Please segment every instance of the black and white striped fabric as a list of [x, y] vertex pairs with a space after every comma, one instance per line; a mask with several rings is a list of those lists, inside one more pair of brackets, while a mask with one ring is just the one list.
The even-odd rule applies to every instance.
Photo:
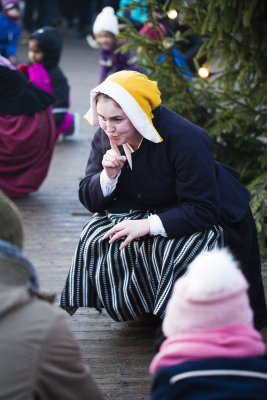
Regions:
[[105, 307], [110, 316], [117, 321], [124, 321], [136, 318], [147, 313], [152, 313], [163, 319], [168, 299], [174, 282], [185, 273], [188, 265], [200, 252], [210, 250], [216, 247], [220, 248], [224, 246], [224, 240], [223, 229], [218, 225], [207, 231], [196, 233], [191, 236], [174, 239], [170, 239], [160, 236], [144, 236], [133, 241], [123, 249], [119, 249], [121, 241], [119, 240], [109, 244], [107, 239], [103, 241], [103, 236], [112, 226], [125, 219], [136, 219], [147, 218], [149, 212], [132, 211], [124, 214], [113, 214], [107, 213], [94, 215], [83, 229], [80, 240], [75, 253], [67, 280], [61, 296], [61, 307], [65, 309], [72, 315], [80, 307], [93, 307], [98, 309]]

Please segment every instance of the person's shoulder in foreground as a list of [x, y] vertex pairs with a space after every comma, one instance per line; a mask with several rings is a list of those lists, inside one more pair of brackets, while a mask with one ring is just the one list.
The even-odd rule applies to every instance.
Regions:
[[104, 399], [95, 382], [82, 360], [80, 349], [62, 313], [49, 303], [53, 296], [47, 296], [40, 292], [37, 274], [34, 267], [22, 252], [23, 231], [20, 213], [14, 203], [0, 191], [0, 322], [1, 326], [0, 335], [0, 397], [8, 400], [38, 398], [50, 400], [62, 398], [71, 400], [76, 399]]

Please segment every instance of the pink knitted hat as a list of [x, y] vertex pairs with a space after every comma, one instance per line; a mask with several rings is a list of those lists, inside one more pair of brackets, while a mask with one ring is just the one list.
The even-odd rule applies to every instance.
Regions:
[[216, 250], [200, 253], [190, 265], [187, 274], [175, 283], [171, 297], [167, 306], [166, 313], [163, 323], [163, 332], [166, 337], [185, 332], [193, 332], [235, 324], [243, 324], [253, 326], [253, 314], [250, 306], [247, 292], [248, 284], [246, 280], [229, 250], [226, 249]]

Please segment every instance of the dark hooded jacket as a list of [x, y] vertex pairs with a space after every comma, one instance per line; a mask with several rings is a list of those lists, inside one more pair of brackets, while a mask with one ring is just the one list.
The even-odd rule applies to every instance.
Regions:
[[53, 93], [54, 99], [53, 108], [53, 112], [56, 124], [58, 127], [63, 121], [65, 116], [65, 112], [59, 112], [59, 110], [65, 109], [67, 110], [69, 106], [69, 85], [67, 79], [59, 65], [60, 58], [62, 53], [63, 43], [61, 35], [55, 28], [51, 27], [44, 27], [37, 30], [31, 34], [30, 39], [34, 39], [37, 40], [39, 48], [43, 51], [44, 55], [44, 66], [48, 73], [51, 79], [53, 87]]

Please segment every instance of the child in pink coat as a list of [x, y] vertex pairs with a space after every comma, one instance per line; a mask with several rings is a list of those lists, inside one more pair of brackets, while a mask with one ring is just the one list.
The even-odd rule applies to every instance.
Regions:
[[71, 140], [77, 136], [79, 129], [79, 118], [78, 113], [69, 113], [70, 97], [70, 90], [68, 81], [59, 64], [63, 43], [60, 33], [54, 27], [43, 27], [32, 33], [29, 40], [28, 49], [28, 57], [30, 62], [29, 66], [24, 64], [17, 66], [36, 86], [53, 95], [54, 99], [52, 111], [54, 118], [58, 134], [61, 134], [66, 139]]

